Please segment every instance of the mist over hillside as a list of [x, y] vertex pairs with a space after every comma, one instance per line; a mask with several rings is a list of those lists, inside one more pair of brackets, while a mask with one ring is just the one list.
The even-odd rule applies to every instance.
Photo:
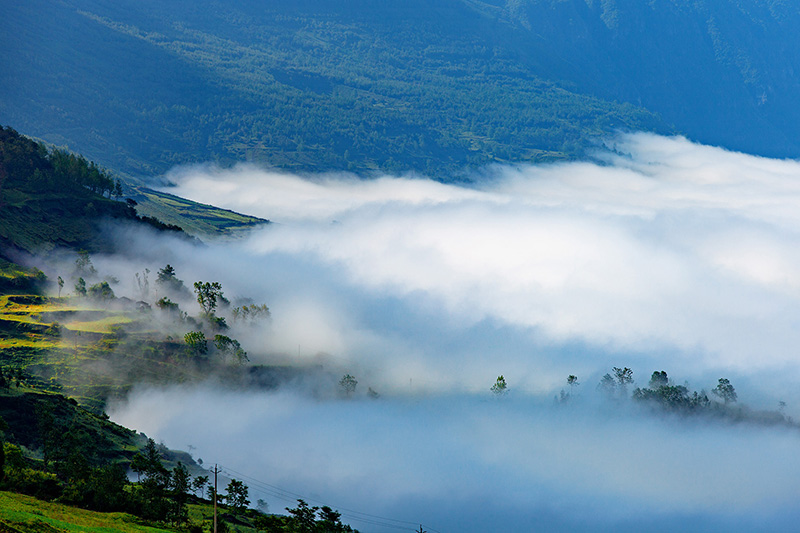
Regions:
[[[142, 260], [167, 260], [190, 278], [218, 278], [231, 296], [244, 295], [270, 304], [272, 324], [238, 337], [254, 363], [318, 364], [359, 381], [351, 396], [301, 381], [272, 391], [242, 392], [217, 382], [188, 386], [141, 387], [112, 409], [112, 419], [165, 440], [170, 446], [193, 445], [198, 456], [250, 477], [252, 490], [277, 510], [288, 504], [286, 491], [339, 507], [404, 521], [439, 531], [597, 530], [634, 531], [679, 528], [686, 531], [784, 529], [798, 519], [794, 503], [800, 491], [794, 449], [800, 436], [793, 423], [773, 425], [758, 410], [772, 410], [779, 421], [797, 417], [798, 270], [797, 164], [725, 151], [676, 138], [640, 134], [613, 138], [595, 156], [605, 164], [576, 163], [496, 168], [469, 187], [387, 176], [366, 182], [351, 175], [296, 176], [245, 166], [229, 169], [202, 167], [175, 169], [171, 191], [202, 202], [210, 194], [223, 206], [270, 216], [276, 222], [243, 241], [197, 250], [185, 245], [156, 245], [148, 235], [126, 234], [128, 253]], [[657, 370], [667, 371], [673, 385], [702, 392], [738, 416], [710, 417], [648, 410], [647, 404], [625, 399]], [[609, 397], [598, 384], [614, 365], [633, 368], [633, 384]], [[712, 391], [721, 376], [735, 384], [740, 404], [725, 407]], [[367, 525], [345, 511], [345, 519], [366, 531], [390, 531], [386, 523]], [[511, 392], [497, 396], [489, 389], [502, 374]], [[106, 269], [132, 261], [108, 256], [96, 261]], [[581, 384], [569, 387], [569, 375]]]
[[[61, 393], [60, 402], [81, 407], [222, 467], [278, 513], [301, 498], [335, 507], [361, 531], [737, 531], [792, 530], [798, 521], [800, 416], [800, 213], [800, 7], [783, 0], [416, 0], [402, 1], [32, 0], [6, 3], [0, 13], [0, 123], [90, 158], [37, 144], [6, 128], [0, 152], [0, 278], [4, 301], [1, 336], [8, 394]], [[170, 224], [185, 223], [188, 233], [206, 230], [203, 243]], [[226, 228], [240, 228], [226, 239], [212, 238]]]

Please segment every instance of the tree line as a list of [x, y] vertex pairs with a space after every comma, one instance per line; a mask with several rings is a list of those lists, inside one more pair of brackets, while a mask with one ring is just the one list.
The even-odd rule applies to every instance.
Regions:
[[[695, 415], [710, 416], [736, 422], [746, 422], [771, 425], [786, 425], [792, 427], [800, 427], [792, 418], [784, 413], [786, 406], [785, 401], [778, 401], [778, 410], [757, 410], [738, 403], [738, 394], [734, 386], [728, 378], [722, 377], [718, 379], [714, 387], [709, 389], [691, 390], [688, 381], [678, 385], [664, 370], [653, 371], [646, 386], [635, 387], [634, 372], [630, 367], [613, 367], [612, 371], [603, 375], [595, 388], [602, 398], [615, 403], [630, 401], [637, 406], [648, 409], [652, 412], [677, 414], [682, 416]], [[563, 405], [571, 403], [579, 399], [578, 388], [581, 384], [576, 375], [570, 374], [566, 379], [567, 388], [561, 389], [554, 399], [556, 404]], [[489, 389], [494, 396], [500, 398], [508, 394], [510, 390], [504, 376], [500, 374]]]
[[62, 149], [49, 149], [43, 145], [21, 135], [12, 128], [0, 126], [0, 191], [4, 185], [28, 191], [42, 192], [49, 191], [63, 192], [84, 189], [103, 196], [120, 198], [123, 194], [122, 185], [119, 179], [115, 179], [109, 172], [99, 167], [92, 161], [87, 161], [83, 156], [74, 154]]

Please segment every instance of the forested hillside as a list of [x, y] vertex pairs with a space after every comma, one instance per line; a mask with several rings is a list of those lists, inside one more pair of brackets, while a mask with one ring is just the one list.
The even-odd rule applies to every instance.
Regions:
[[439, 175], [496, 161], [536, 161], [578, 156], [602, 134], [619, 128], [671, 131], [656, 115], [638, 107], [575, 92], [538, 74], [520, 53], [529, 46], [502, 16], [458, 0], [401, 2], [251, 2], [123, 2], [76, 0], [56, 3], [44, 0], [8, 5], [2, 35], [10, 81], [0, 89], [0, 118], [35, 136], [90, 155], [110, 167], [133, 174], [161, 173], [176, 163], [213, 160], [228, 162], [249, 159], [288, 169], [413, 170]]
[[214, 160], [225, 163], [247, 159], [293, 170], [416, 170], [441, 176], [494, 161], [538, 161], [581, 156], [601, 134], [620, 128], [684, 133], [699, 141], [771, 156], [800, 156], [798, 90], [800, 11], [789, 3], [772, 0], [660, 0], [645, 3], [586, 0], [467, 1], [449, 0], [396, 2], [307, 0], [302, 2], [188, 1], [33, 0], [7, 5], [0, 26], [6, 82], [0, 85], [0, 121], [15, 124], [21, 131], [83, 153], [110, 167], [134, 175], [160, 173], [177, 163]]
[[615, 0], [525, 0], [493, 3], [504, 4], [501, 11], [513, 27], [513, 45], [524, 68], [549, 79], [570, 80], [576, 89], [599, 97], [638, 104], [659, 114], [680, 131], [701, 142], [772, 157], [800, 157], [800, 108], [795, 97], [800, 87], [800, 4], [780, 0], [656, 0], [645, 2], [623, 2]]
[[133, 202], [118, 201], [122, 198], [122, 183], [105, 170], [81, 156], [62, 150], [49, 150], [44, 146], [21, 135], [12, 128], [0, 126], [0, 235], [0, 258], [11, 259], [15, 252], [23, 251], [31, 253], [48, 251], [59, 246], [95, 251], [112, 249], [114, 245], [102, 231], [102, 225], [112, 220], [117, 220], [148, 224], [158, 229], [182, 232], [181, 228], [163, 223], [154, 218], [137, 216]]

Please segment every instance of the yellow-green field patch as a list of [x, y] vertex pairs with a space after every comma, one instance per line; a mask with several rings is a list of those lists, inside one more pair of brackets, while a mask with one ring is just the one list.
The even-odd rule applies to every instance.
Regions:
[[115, 313], [100, 319], [87, 321], [68, 321], [62, 324], [63, 326], [71, 331], [75, 331], [97, 333], [112, 333], [112, 326], [118, 326], [134, 322], [131, 317], [121, 313]]

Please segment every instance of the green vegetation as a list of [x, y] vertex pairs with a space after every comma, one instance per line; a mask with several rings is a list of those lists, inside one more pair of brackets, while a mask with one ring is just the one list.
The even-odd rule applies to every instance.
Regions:
[[200, 237], [236, 237], [255, 227], [268, 223], [270, 221], [199, 203], [137, 185], [126, 185], [126, 196], [137, 202], [136, 211], [142, 216], [155, 218], [168, 224], [181, 227], [189, 234]]
[[[145, 381], [171, 383], [204, 378], [214, 372], [233, 369], [222, 377], [231, 384], [238, 379], [260, 384], [282, 379], [276, 369], [242, 366], [248, 358], [237, 340], [218, 334], [214, 336], [214, 349], [208, 349], [202, 329], [186, 334], [186, 345], [147, 328], [148, 315], [158, 312], [145, 307], [109, 310], [102, 307], [117, 298], [101, 290], [109, 284], [102, 282], [91, 286], [85, 296], [53, 298], [39, 295], [0, 294], [0, 490], [10, 490], [46, 500], [104, 512], [102, 516], [65, 506], [0, 492], [0, 531], [92, 531], [104, 528], [127, 531], [160, 530], [209, 531], [212, 520], [212, 503], [191, 493], [208, 489], [208, 478], [187, 453], [169, 450], [140, 434], [110, 422], [103, 409], [106, 398], [125, 393], [133, 384]], [[220, 530], [294, 532], [303, 527], [296, 517], [267, 516], [249, 508], [248, 486], [233, 478], [219, 498]], [[354, 531], [339, 520], [339, 514], [328, 507], [310, 509], [312, 531]], [[218, 302], [223, 301], [221, 284], [209, 281], [206, 286], [217, 299], [203, 300], [209, 305], [203, 321], [215, 316]], [[174, 290], [185, 289], [169, 264], [159, 271], [161, 284]], [[199, 320], [165, 309], [174, 327], [204, 327]], [[75, 262], [81, 273], [97, 275], [89, 255], [81, 252]], [[249, 321], [268, 319], [267, 306], [251, 304]], [[205, 350], [190, 349], [194, 338], [201, 339]], [[131, 470], [137, 473], [137, 482], [130, 482], [124, 472]], [[93, 287], [99, 287], [94, 299], [89, 298]], [[20, 277], [29, 273], [19, 269]]]
[[23, 291], [37, 292], [45, 281], [46, 277], [43, 272], [35, 268], [26, 268], [6, 260], [0, 257], [0, 293], [8, 291]]
[[[158, 221], [140, 219], [131, 205], [110, 199], [116, 185], [110, 175], [82, 157], [60, 150], [49, 150], [42, 145], [19, 134], [11, 128], [0, 126], [0, 238], [0, 254], [4, 255], [15, 249], [34, 253], [50, 250], [57, 246], [89, 250], [111, 249], [112, 244], [105, 239], [99, 229], [99, 221], [105, 219], [148, 223], [162, 229], [181, 229], [160, 227]], [[4, 278], [11, 276], [24, 282], [25, 277], [18, 276], [12, 267], [4, 262], [1, 266]]]
[[350, 374], [346, 374], [339, 380], [339, 386], [341, 391], [344, 396], [349, 397], [355, 392], [358, 382], [355, 377]]
[[[411, 2], [355, 5], [321, 2], [220, 5], [211, 10], [205, 2], [129, 2], [100, 3], [72, 0], [56, 5], [35, 0], [9, 7], [5, 28], [13, 37], [6, 47], [18, 75], [0, 91], [0, 114], [35, 136], [91, 155], [110, 167], [132, 175], [162, 173], [175, 164], [212, 160], [225, 164], [247, 160], [291, 170], [418, 171], [448, 179], [468, 167], [503, 161], [551, 161], [579, 156], [594, 145], [597, 136], [621, 129], [671, 131], [658, 116], [636, 105], [596, 97], [537, 73], [525, 60], [530, 41], [514, 25], [467, 2]], [[37, 27], [37, 39], [19, 38], [31, 27]], [[35, 101], [23, 96], [32, 90], [38, 95]], [[51, 15], [45, 21], [38, 15], [45, 10]], [[36, 56], [35, 64], [21, 59]], [[107, 112], [95, 111], [99, 102]]]
[[[779, 410], [754, 410], [745, 405], [737, 404], [738, 396], [729, 379], [721, 377], [710, 393], [721, 401], [713, 401], [704, 389], [691, 391], [687, 382], [682, 385], [675, 384], [668, 376], [666, 371], [653, 371], [647, 387], [637, 387], [630, 396], [627, 388], [634, 383], [633, 370], [627, 367], [613, 367], [612, 372], [604, 375], [597, 386], [598, 391], [608, 399], [618, 402], [631, 400], [638, 406], [656, 414], [669, 414], [683, 416], [704, 417], [734, 423], [745, 423], [765, 425], [779, 425], [800, 428], [796, 422], [782, 413], [783, 401]], [[571, 375], [566, 379], [571, 388], [570, 393], [562, 390], [560, 396], [555, 399], [561, 403], [567, 403], [573, 399], [573, 389], [578, 377]]]
[[[43, 273], [36, 268], [24, 268], [0, 257], [0, 367], [16, 377], [17, 384], [39, 391], [65, 394], [100, 415], [108, 399], [125, 395], [136, 382], [167, 383], [198, 379], [216, 370], [223, 371], [247, 361], [246, 352], [235, 339], [220, 335], [210, 356], [187, 357], [186, 345], [180, 340], [188, 330], [210, 329], [210, 335], [225, 327], [225, 319], [215, 315], [217, 304], [228, 305], [218, 284], [210, 284], [206, 298], [213, 298], [213, 308], [203, 317], [202, 324], [181, 311], [168, 297], [183, 298], [190, 293], [169, 265], [159, 271], [155, 283], [163, 296], [154, 309], [140, 299], [149, 295], [149, 269], [136, 274], [139, 293], [135, 300], [117, 297], [112, 286], [119, 281], [109, 272], [103, 277], [93, 265], [88, 250], [111, 250], [115, 244], [104, 240], [98, 224], [101, 219], [117, 219], [170, 231], [177, 230], [154, 219], [138, 216], [134, 209], [135, 201], [121, 202], [110, 199], [122, 193], [120, 182], [84, 158], [59, 150], [51, 150], [9, 128], [0, 128], [0, 254], [12, 256], [18, 251], [36, 252], [60, 246], [78, 249], [71, 274], [64, 273], [51, 282], [58, 287], [59, 298], [49, 298], [40, 294], [47, 282]], [[274, 382], [263, 375], [280, 376], [284, 370], [258, 369], [251, 371], [263, 382]], [[269, 315], [266, 306], [247, 306], [252, 318]], [[171, 331], [165, 335], [155, 323], [171, 324]], [[239, 369], [237, 379], [244, 379], [250, 370]], [[166, 320], [155, 320], [163, 311]]]
[[0, 491], [0, 531], [12, 533], [68, 533], [72, 532], [103, 533], [114, 531], [125, 533], [157, 533], [172, 530], [145, 525], [140, 519], [126, 513], [99, 513], [57, 503], [46, 502], [27, 496], [10, 492]]
[[[98, 512], [54, 502], [49, 502], [14, 492], [0, 491], [0, 531], [7, 533], [106, 533], [110, 531], [126, 533], [154, 533], [180, 531], [213, 532], [213, 511], [210, 501], [192, 497], [187, 498], [187, 525], [179, 528], [167, 523], [151, 523], [129, 513], [117, 512]], [[219, 532], [232, 530], [248, 533], [259, 531], [280, 533], [302, 531], [325, 533], [343, 533], [357, 531], [341, 522], [341, 514], [327, 506], [311, 507], [303, 500], [298, 500], [298, 506], [289, 510], [290, 516], [266, 515], [253, 510], [237, 510], [232, 503], [229, 510], [221, 503], [219, 510]], [[234, 489], [234, 500], [238, 497]], [[245, 492], [247, 487], [241, 484]]]
[[[224, 493], [215, 496], [206, 474], [187, 453], [167, 449], [144, 436], [109, 421], [103, 407], [109, 398], [125, 394], [135, 383], [173, 383], [204, 379], [215, 373], [226, 383], [246, 382], [251, 386], [271, 386], [304, 371], [246, 366], [248, 356], [237, 340], [223, 334], [213, 334], [213, 346], [208, 345], [204, 331], [211, 333], [224, 326], [224, 318], [218, 314], [228, 303], [218, 282], [196, 282], [197, 297], [203, 311], [197, 319], [189, 316], [166, 298], [154, 309], [145, 303], [118, 299], [108, 281], [94, 282], [100, 275], [87, 251], [76, 253], [73, 276], [84, 284], [69, 295], [56, 297], [0, 290], [0, 489], [36, 497], [36, 499], [0, 491], [0, 530], [13, 532], [44, 531], [210, 531], [213, 520], [213, 499], [218, 499], [220, 531], [354, 531], [341, 522], [339, 513], [326, 506], [310, 508], [303, 502], [287, 516], [265, 515], [249, 508], [248, 487], [241, 480], [230, 479]], [[45, 283], [42, 273], [4, 261], [3, 271], [10, 289]], [[172, 266], [159, 269], [155, 283], [162, 292], [186, 296], [189, 292]], [[270, 319], [268, 306], [251, 304], [235, 308], [243, 327]], [[147, 268], [136, 277], [141, 295], [150, 294]], [[137, 482], [128, 481], [127, 471], [136, 472]], [[180, 343], [178, 332], [193, 327]], [[59, 276], [59, 291], [67, 282]], [[206, 492], [209, 500], [194, 495]]]
[[[66, 145], [130, 176], [159, 174], [180, 163], [254, 161], [289, 170], [419, 171], [450, 179], [465, 168], [500, 161], [550, 161], [582, 155], [597, 136], [622, 129], [685, 133], [703, 142], [770, 156], [797, 157], [800, 152], [800, 110], [796, 98], [800, 65], [800, 14], [790, 2], [751, 0], [732, 2], [621, 2], [577, 0], [407, 0], [403, 2], [240, 2], [121, 0], [116, 2], [27, 0], [6, 6], [0, 42], [6, 55], [8, 78], [0, 87], [0, 119], [58, 146]], [[147, 214], [186, 227], [154, 206]]]
[[497, 397], [506, 395], [508, 393], [508, 389], [506, 381], [503, 375], [499, 375], [494, 384], [490, 388], [491, 392]]
[[[115, 245], [99, 231], [101, 221], [118, 220], [148, 225], [160, 231], [170, 231], [185, 235], [179, 224], [185, 224], [192, 234], [206, 236], [234, 236], [268, 221], [200, 204], [135, 186], [122, 186], [121, 181], [84, 158], [59, 149], [49, 150], [43, 145], [21, 135], [9, 127], [0, 127], [0, 289], [11, 289], [10, 280], [14, 279], [18, 289], [31, 289], [43, 279], [33, 270], [20, 277], [19, 267], [3, 260], [4, 250], [16, 249], [31, 252], [48, 251], [56, 247], [67, 247], [89, 251], [110, 250]], [[124, 202], [118, 202], [125, 188], [133, 194]]]

